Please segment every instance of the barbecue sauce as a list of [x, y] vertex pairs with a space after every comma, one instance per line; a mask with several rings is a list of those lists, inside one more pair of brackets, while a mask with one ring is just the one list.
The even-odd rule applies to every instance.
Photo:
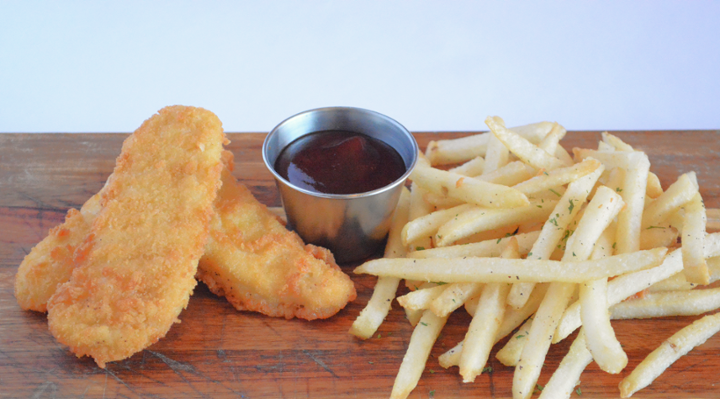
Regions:
[[404, 161], [398, 152], [386, 143], [363, 134], [337, 130], [328, 130], [310, 134], [299, 138], [288, 145], [280, 154], [275, 163], [275, 170], [284, 178], [296, 186], [315, 192], [330, 194], [354, 194], [372, 191], [390, 184], [400, 178], [406, 171]]

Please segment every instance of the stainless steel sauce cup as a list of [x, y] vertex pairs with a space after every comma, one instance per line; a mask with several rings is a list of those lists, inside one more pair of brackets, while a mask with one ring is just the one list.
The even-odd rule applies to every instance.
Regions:
[[[306, 111], [288, 118], [275, 127], [265, 139], [262, 151], [265, 164], [275, 177], [289, 224], [306, 242], [325, 247], [332, 251], [338, 262], [344, 263], [364, 259], [376, 252], [384, 240], [388, 232], [393, 211], [397, 203], [401, 189], [416, 163], [418, 151], [417, 143], [409, 131], [396, 121], [379, 113], [359, 108], [343, 107], [329, 107]], [[342, 130], [364, 134], [387, 143], [400, 154], [407, 170], [399, 179], [384, 187], [364, 193], [345, 195], [317, 193], [295, 186], [278, 174], [274, 168], [277, 158], [286, 146], [302, 136], [325, 130]]]

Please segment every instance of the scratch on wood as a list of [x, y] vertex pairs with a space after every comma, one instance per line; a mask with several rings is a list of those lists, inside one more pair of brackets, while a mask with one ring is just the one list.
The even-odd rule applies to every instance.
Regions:
[[191, 372], [195, 373], [193, 366], [176, 361], [165, 356], [157, 352], [151, 351], [147, 351], [152, 354], [158, 358], [171, 368], [171, 370], [176, 371], [184, 371]]
[[50, 381], [46, 381], [40, 385], [35, 391], [31, 397], [31, 398], [36, 399], [42, 398], [41, 397], [49, 388], [52, 395], [50, 396], [55, 397], [55, 393], [57, 392], [57, 386], [54, 382]]
[[328, 372], [334, 377], [339, 378], [322, 360], [318, 358], [313, 354], [306, 350], [303, 350], [302, 353], [309, 357], [311, 359], [317, 364]]

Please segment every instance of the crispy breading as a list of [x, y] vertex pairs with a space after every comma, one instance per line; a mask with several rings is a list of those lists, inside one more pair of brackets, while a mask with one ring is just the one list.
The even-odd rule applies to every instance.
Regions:
[[19, 267], [15, 281], [15, 298], [22, 309], [46, 312], [48, 299], [56, 292], [58, 285], [68, 281], [74, 267], [72, 259], [74, 251], [87, 237], [92, 222], [101, 209], [100, 202], [100, 192], [89, 199], [80, 210], [69, 209], [64, 223], [51, 229], [47, 237], [37, 244], [24, 259]]
[[231, 153], [225, 152], [226, 167], [222, 174], [222, 185], [214, 205], [215, 213], [213, 217], [210, 237], [205, 254], [200, 261], [197, 278], [202, 281], [217, 295], [224, 296], [239, 310], [256, 311], [270, 316], [290, 318], [295, 317], [311, 320], [327, 318], [335, 314], [356, 297], [355, 287], [350, 279], [336, 264], [332, 253], [324, 248], [304, 244], [297, 234], [288, 230], [264, 205], [257, 201], [245, 186], [237, 182], [231, 172], [233, 162]]
[[93, 221], [88, 234], [73, 255], [74, 268], [69, 281], [59, 286], [47, 305], [50, 331], [62, 343], [66, 344], [78, 356], [91, 355], [101, 368], [106, 362], [124, 359], [152, 344], [165, 335], [187, 303], [196, 283], [194, 277], [208, 237], [213, 202], [219, 187], [221, 166], [220, 156], [225, 137], [219, 119], [209, 111], [193, 107], [174, 106], [165, 108], [149, 119], [125, 141], [111, 179], [99, 198], [101, 210]]

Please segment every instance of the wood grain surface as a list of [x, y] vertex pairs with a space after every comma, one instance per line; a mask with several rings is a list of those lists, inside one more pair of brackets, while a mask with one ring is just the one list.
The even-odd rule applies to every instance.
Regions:
[[[324, 321], [284, 320], [238, 311], [199, 283], [188, 307], [166, 337], [154, 345], [124, 361], [110, 363], [104, 371], [88, 358], [77, 359], [48, 332], [46, 315], [19, 309], [13, 294], [14, 276], [22, 259], [50, 228], [62, 222], [69, 207], [77, 208], [101, 188], [112, 169], [126, 134], [0, 134], [0, 398], [156, 397], [317, 398], [365, 398], [388, 397], [412, 331], [397, 303], [374, 338], [362, 342], [346, 332], [369, 298], [375, 281], [374, 277], [352, 275], [353, 264], [343, 266], [357, 286], [358, 298], [333, 318]], [[695, 169], [707, 207], [720, 207], [720, 131], [665, 131], [661, 132], [616, 132], [619, 137], [648, 153], [654, 171], [666, 187], [682, 173]], [[471, 318], [462, 310], [452, 315], [433, 351], [419, 385], [410, 396], [414, 398], [510, 398], [513, 369], [502, 365], [491, 355], [492, 372], [480, 375], [473, 384], [463, 384], [455, 368], [445, 370], [438, 365], [437, 357], [462, 339]], [[619, 397], [617, 383], [662, 341], [695, 319], [686, 317], [636, 321], [613, 321], [617, 334], [631, 361], [621, 375], [608, 375], [592, 364], [581, 377], [582, 398]], [[720, 398], [720, 336], [716, 336], [678, 361], [652, 385], [633, 396], [641, 398]], [[260, 133], [229, 134], [236, 163], [235, 174], [265, 205], [281, 205], [272, 177], [263, 164], [260, 148], [265, 135]], [[539, 383], [544, 385], [567, 351], [572, 338], [551, 347]], [[568, 149], [579, 146], [596, 148], [599, 132], [570, 132], [561, 143]], [[461, 137], [467, 133], [419, 133], [415, 135], [423, 150], [430, 139]]]

